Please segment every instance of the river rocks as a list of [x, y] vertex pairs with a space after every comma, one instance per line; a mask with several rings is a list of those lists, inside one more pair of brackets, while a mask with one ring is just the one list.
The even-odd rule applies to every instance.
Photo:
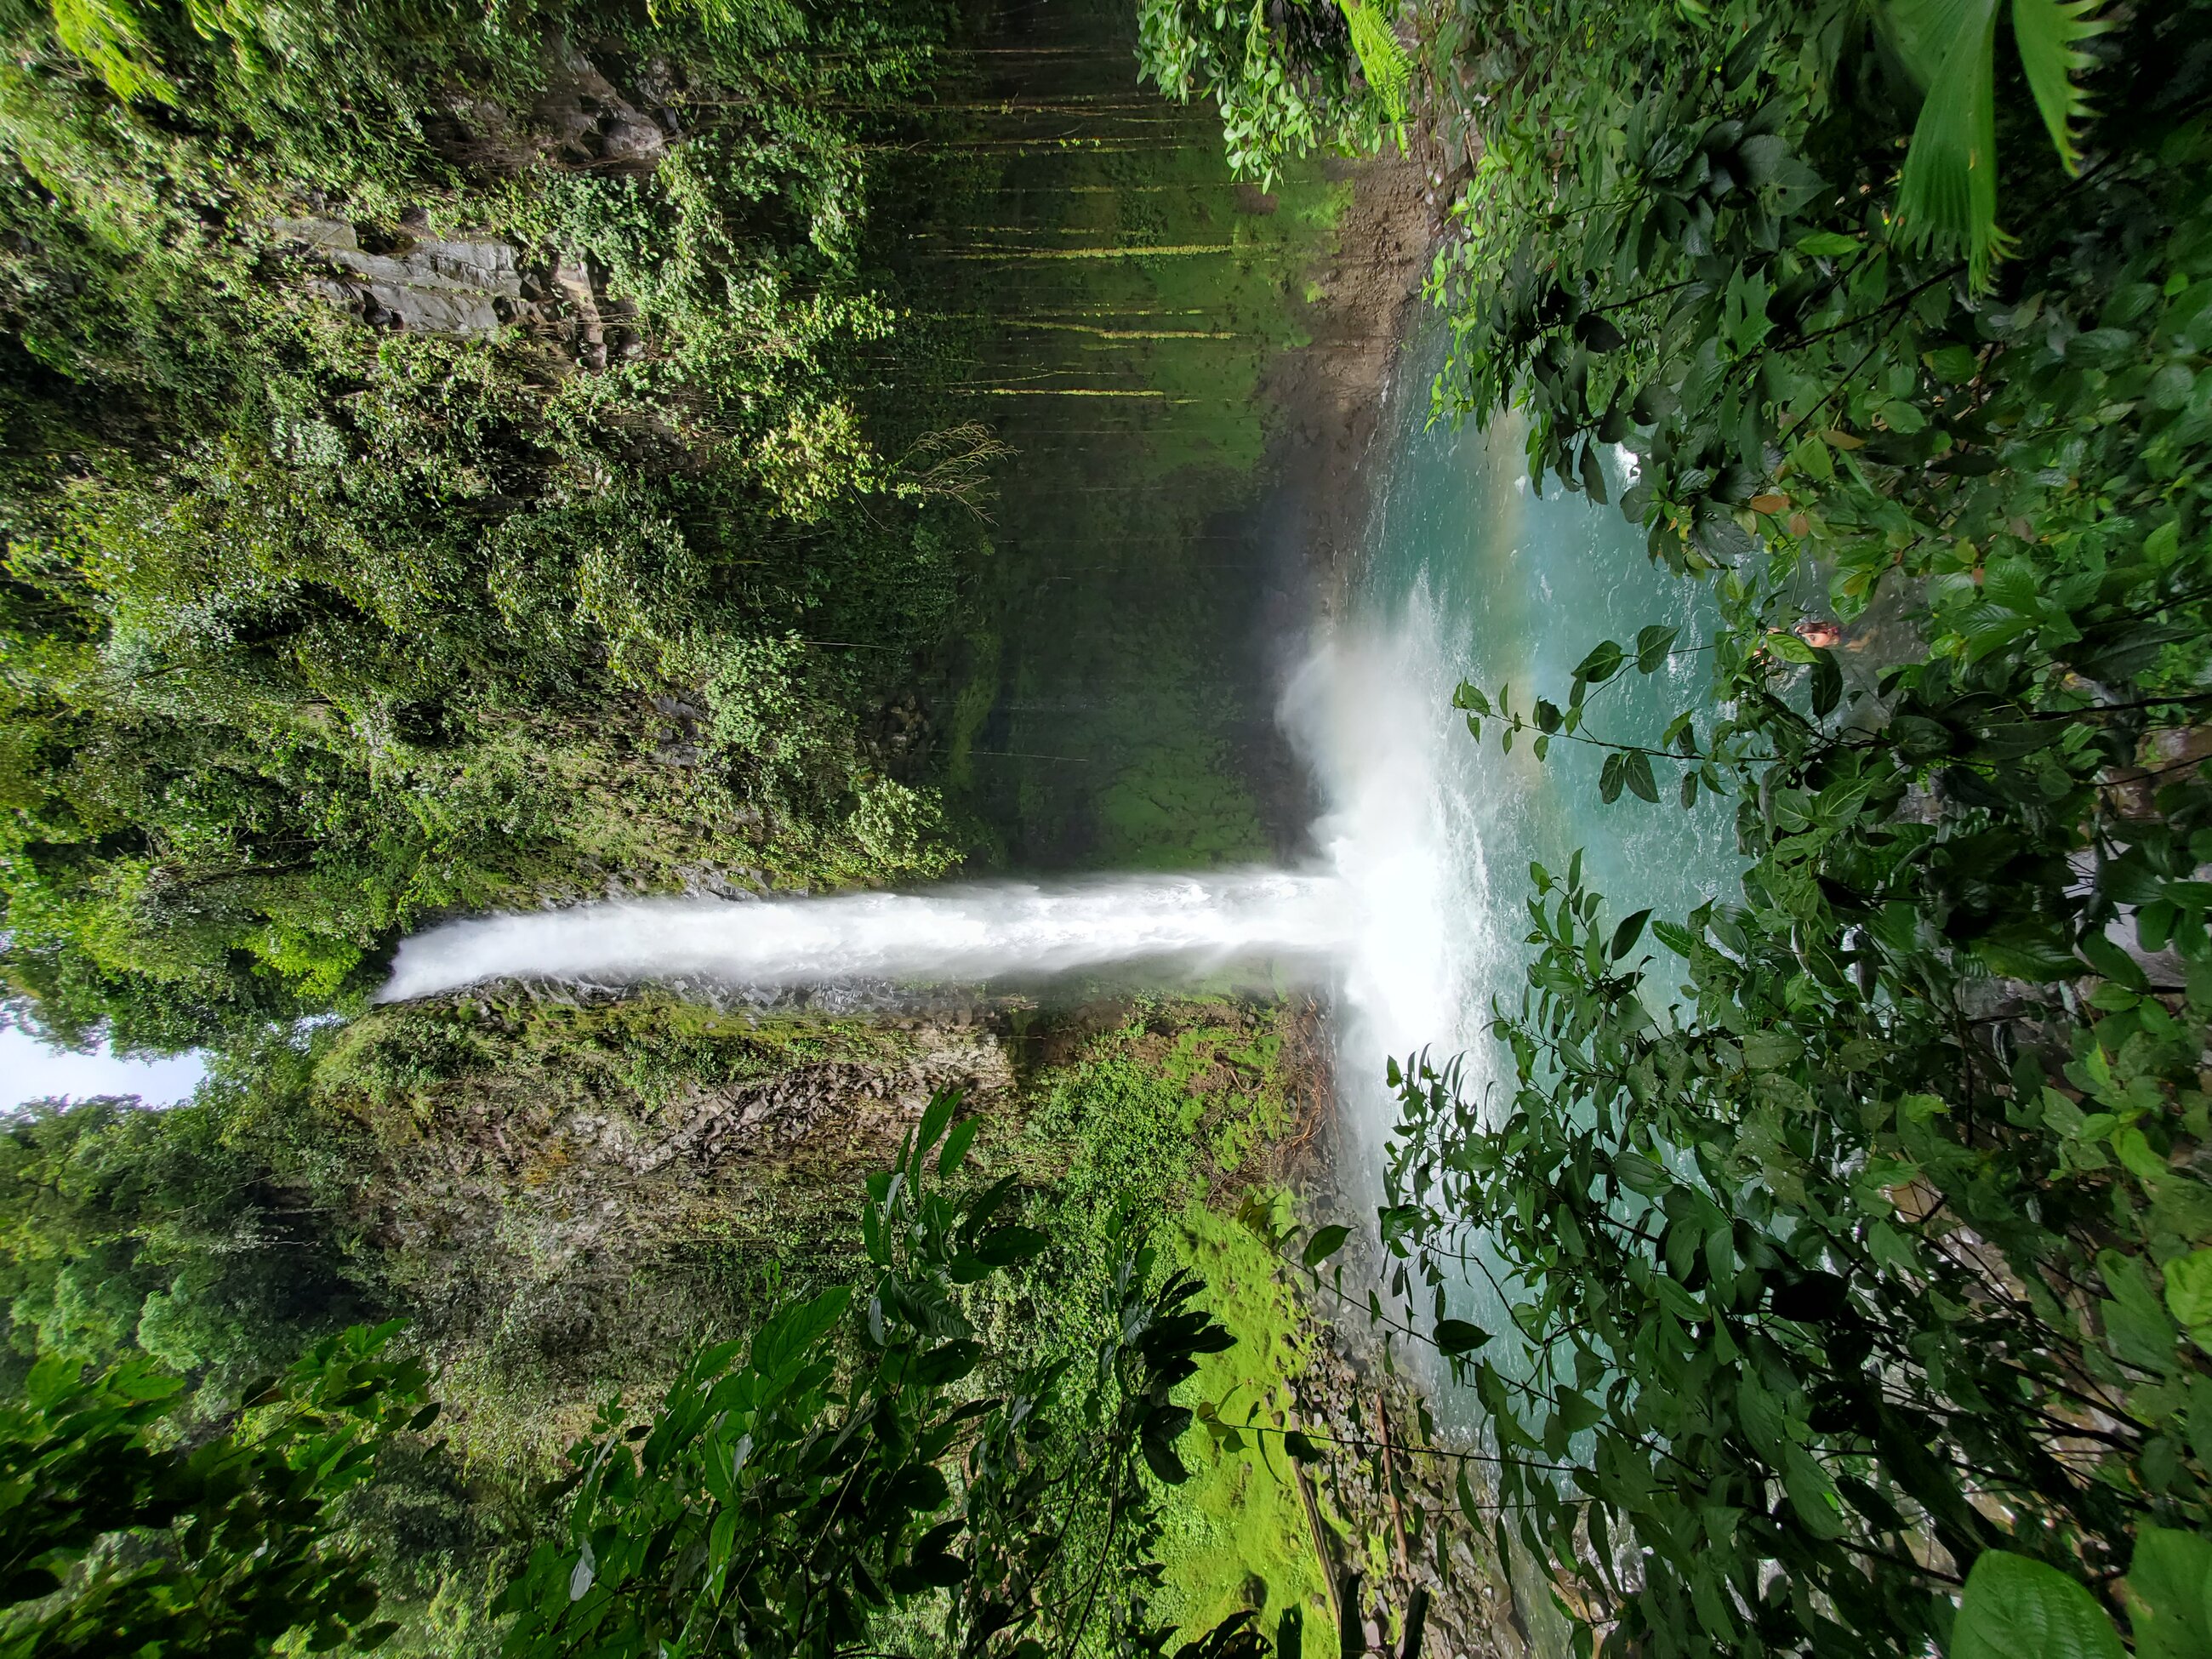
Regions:
[[[1368, 1653], [1393, 1654], [1416, 1586], [1429, 1595], [1424, 1659], [1526, 1659], [1533, 1646], [1510, 1573], [1482, 1530], [1468, 1524], [1456, 1497], [1457, 1460], [1430, 1449], [1418, 1393], [1403, 1376], [1388, 1374], [1354, 1337], [1333, 1322], [1316, 1321], [1322, 1336], [1297, 1386], [1302, 1424], [1323, 1448], [1324, 1455], [1310, 1468], [1329, 1510], [1348, 1526], [1349, 1537], [1326, 1528], [1333, 1567], [1340, 1575], [1357, 1573], [1361, 1626]], [[1378, 1577], [1371, 1571], [1377, 1552], [1364, 1544], [1375, 1539], [1389, 1569]], [[1487, 1484], [1476, 1475], [1469, 1483], [1480, 1505]]]

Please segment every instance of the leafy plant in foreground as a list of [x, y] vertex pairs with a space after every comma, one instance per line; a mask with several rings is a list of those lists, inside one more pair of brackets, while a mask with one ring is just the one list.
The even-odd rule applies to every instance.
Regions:
[[[839, 1288], [781, 1309], [746, 1341], [719, 1342], [696, 1355], [653, 1416], [634, 1422], [618, 1404], [605, 1408], [592, 1438], [574, 1447], [565, 1541], [541, 1547], [501, 1599], [515, 1617], [506, 1650], [511, 1656], [760, 1654], [827, 1656], [858, 1647], [886, 1613], [941, 1624], [942, 1651], [1029, 1656], [1075, 1650], [1103, 1620], [1113, 1641], [1156, 1651], [1165, 1638], [1140, 1623], [1146, 1552], [1157, 1527], [1148, 1477], [1175, 1484], [1186, 1477], [1175, 1443], [1194, 1419], [1171, 1391], [1196, 1371], [1192, 1357], [1228, 1346], [1223, 1328], [1188, 1304], [1200, 1285], [1181, 1272], [1156, 1285], [1149, 1248], [1126, 1255], [1109, 1287], [1109, 1327], [1087, 1376], [1072, 1376], [1064, 1362], [1024, 1369], [991, 1394], [975, 1380], [988, 1353], [962, 1310], [960, 1291], [1046, 1249], [1046, 1235], [1000, 1217], [1014, 1190], [1012, 1177], [961, 1200], [945, 1190], [975, 1139], [977, 1121], [955, 1121], [957, 1094], [935, 1097], [890, 1170], [871, 1177], [862, 1224], [873, 1279], [863, 1294]], [[1224, 1630], [1218, 1650], [1243, 1651]]]
[[12, 1659], [269, 1653], [289, 1632], [302, 1631], [316, 1651], [349, 1642], [357, 1651], [378, 1648], [397, 1626], [376, 1619], [379, 1597], [365, 1555], [337, 1537], [332, 1500], [374, 1474], [379, 1455], [397, 1431], [427, 1428], [436, 1409], [421, 1405], [425, 1374], [418, 1364], [381, 1357], [397, 1327], [356, 1328], [316, 1344], [277, 1380], [249, 1395], [231, 1430], [195, 1446], [165, 1443], [158, 1429], [185, 1385], [135, 1358], [88, 1376], [75, 1358], [52, 1355], [34, 1366], [19, 1398], [0, 1404], [0, 1654]]
[[[1384, 1234], [1398, 1293], [1490, 1414], [1509, 1526], [1577, 1593], [1582, 1643], [1632, 1653], [2100, 1652], [2197, 1650], [2212, 1467], [2212, 1202], [2203, 1164], [2212, 994], [2212, 789], [2202, 723], [2212, 597], [2212, 194], [2207, 188], [2208, 8], [2015, 8], [2015, 59], [1994, 57], [1995, 6], [1797, 4], [1486, 6], [1447, 32], [1481, 153], [1431, 291], [1454, 314], [1455, 359], [1437, 385], [1447, 413], [1524, 418], [1532, 474], [1620, 504], [1660, 562], [1712, 580], [1721, 626], [1692, 647], [1661, 625], [1592, 649], [1568, 687], [1528, 702], [1470, 683], [1455, 698], [1478, 737], [1600, 751], [1601, 799], [1725, 804], [1747, 865], [1739, 896], [1676, 920], [1608, 916], [1580, 872], [1534, 871], [1528, 990], [1495, 1012], [1512, 1066], [1496, 1091], [1463, 1089], [1462, 1069], [1409, 1063]], [[1607, 689], [1690, 647], [1711, 652], [1711, 696], [1651, 732], [1608, 728]], [[1449, 1316], [1449, 1284], [1488, 1273], [1518, 1328], [1489, 1333]], [[1996, 240], [1993, 167], [2002, 156], [2011, 243]]]

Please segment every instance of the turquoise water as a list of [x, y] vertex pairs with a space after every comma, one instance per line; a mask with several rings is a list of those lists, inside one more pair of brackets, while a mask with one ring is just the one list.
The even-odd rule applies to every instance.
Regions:
[[[1716, 613], [1708, 590], [1651, 565], [1639, 532], [1613, 507], [1530, 483], [1517, 427], [1456, 430], [1429, 421], [1426, 390], [1442, 342], [1433, 337], [1408, 349], [1376, 488], [1365, 562], [1344, 617], [1291, 696], [1289, 707], [1332, 807], [1321, 833], [1334, 866], [1360, 890], [1372, 927], [1347, 972], [1340, 1020], [1340, 1190], [1356, 1214], [1381, 1201], [1383, 1152], [1397, 1114], [1382, 1063], [1425, 1048], [1437, 1061], [1463, 1054], [1465, 1084], [1501, 1116], [1511, 1099], [1510, 1060], [1486, 1030], [1494, 1001], [1516, 1007], [1525, 985], [1532, 860], [1563, 872], [1577, 848], [1613, 917], [1647, 907], [1677, 918], [1711, 896], [1733, 893], [1738, 870], [1731, 814], [1702, 798], [1690, 812], [1675, 805], [1676, 776], [1659, 767], [1660, 805], [1625, 795], [1610, 807], [1598, 799], [1599, 750], [1556, 740], [1545, 763], [1522, 742], [1502, 753], [1493, 728], [1474, 739], [1449, 698], [1462, 678], [1493, 692], [1509, 684], [1524, 709], [1540, 694], [1565, 705], [1575, 665], [1603, 638], [1632, 647], [1638, 629], [1656, 621], [1680, 629], [1674, 656], [1649, 678], [1630, 669], [1591, 694], [1587, 729], [1615, 739], [1655, 742], [1673, 715], [1698, 701]], [[1506, 1325], [1494, 1292], [1485, 1284], [1461, 1287], [1456, 1311], [1493, 1330]], [[1472, 1393], [1438, 1388], [1443, 1418], [1474, 1427]], [[1626, 454], [1614, 458], [1614, 486], [1626, 480]]]
[[[1493, 729], [1477, 741], [1450, 701], [1462, 678], [1493, 692], [1509, 684], [1524, 710], [1541, 694], [1565, 706], [1575, 665], [1603, 638], [1629, 647], [1646, 623], [1676, 627], [1676, 655], [1649, 678], [1629, 670], [1591, 695], [1587, 729], [1611, 739], [1655, 742], [1672, 716], [1698, 701], [1716, 613], [1708, 591], [1651, 566], [1640, 534], [1614, 508], [1529, 482], [1519, 428], [1508, 422], [1483, 432], [1430, 423], [1426, 390], [1442, 351], [1441, 330], [1407, 349], [1377, 463], [1365, 561], [1344, 611], [1286, 695], [1285, 718], [1315, 771], [1329, 808], [1316, 833], [1324, 860], [1352, 890], [1364, 931], [1347, 959], [1337, 1003], [1338, 1188], [1343, 1219], [1356, 1224], [1378, 1204], [1398, 1103], [1384, 1077], [1386, 1059], [1462, 1057], [1463, 1085], [1501, 1121], [1512, 1099], [1511, 1060], [1487, 1030], [1494, 1004], [1516, 1008], [1525, 985], [1532, 860], [1563, 872], [1577, 848], [1613, 917], [1647, 907], [1675, 917], [1736, 885], [1733, 817], [1705, 797], [1689, 812], [1675, 805], [1678, 779], [1659, 768], [1661, 805], [1598, 799], [1601, 751], [1556, 740], [1545, 763], [1523, 742], [1503, 753]], [[1510, 1565], [1536, 1656], [1565, 1659], [1568, 1636], [1532, 1565], [1516, 1558]], [[1471, 1389], [1455, 1388], [1438, 1364], [1423, 1376], [1443, 1432], [1480, 1443], [1484, 1414]], [[1453, 1313], [1496, 1332], [1513, 1329], [1492, 1279], [1473, 1269], [1448, 1291]], [[1612, 466], [1615, 490], [1626, 480], [1627, 456]]]
[[[1611, 637], [1632, 652], [1638, 629], [1657, 622], [1680, 629], [1670, 664], [1649, 678], [1628, 669], [1591, 693], [1587, 729], [1607, 738], [1655, 742], [1670, 718], [1694, 703], [1709, 672], [1705, 652], [1716, 617], [1708, 591], [1650, 563], [1641, 532], [1613, 507], [1568, 492], [1553, 477], [1540, 497], [1529, 482], [1520, 429], [1460, 430], [1428, 420], [1425, 374], [1398, 402], [1395, 453], [1376, 502], [1368, 563], [1356, 595], [1355, 617], [1402, 635], [1410, 650], [1435, 650], [1434, 679], [1446, 671], [1492, 690], [1510, 684], [1522, 708], [1543, 694], [1565, 705], [1574, 668], [1599, 641]], [[1485, 907], [1522, 914], [1531, 859], [1562, 871], [1573, 849], [1586, 848], [1586, 869], [1621, 914], [1649, 904], [1677, 915], [1735, 880], [1733, 827], [1711, 810], [1685, 812], [1674, 804], [1674, 777], [1661, 767], [1662, 804], [1655, 807], [1627, 796], [1608, 807], [1596, 795], [1601, 751], [1559, 741], [1542, 763], [1523, 745], [1504, 755], [1490, 731], [1478, 742], [1466, 734], [1462, 717], [1444, 709], [1434, 717], [1453, 733], [1452, 784], [1465, 794], [1470, 827], [1480, 838]], [[1612, 470], [1618, 487], [1629, 459], [1623, 453]]]

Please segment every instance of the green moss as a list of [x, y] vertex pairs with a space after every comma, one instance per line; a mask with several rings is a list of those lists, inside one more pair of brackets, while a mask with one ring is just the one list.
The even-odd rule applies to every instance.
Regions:
[[[1034, 1079], [1034, 1103], [1019, 1137], [1024, 1157], [1065, 1160], [1050, 1200], [1057, 1249], [1039, 1274], [1029, 1314], [1050, 1325], [1056, 1352], [1076, 1351], [1091, 1338], [1097, 1293], [1113, 1264], [1103, 1235], [1115, 1212], [1158, 1218], [1150, 1237], [1170, 1265], [1193, 1268], [1207, 1284], [1205, 1304], [1237, 1339], [1232, 1349], [1205, 1358], [1186, 1397], [1212, 1403], [1221, 1419], [1284, 1425], [1311, 1341], [1305, 1310], [1275, 1273], [1276, 1259], [1267, 1242], [1233, 1213], [1251, 1205], [1281, 1217], [1289, 1195], [1252, 1181], [1257, 1154], [1288, 1129], [1295, 1115], [1285, 1073], [1287, 1008], [1223, 998], [1150, 1002]], [[1262, 1607], [1268, 1632], [1285, 1606], [1303, 1607], [1310, 1630], [1326, 1633], [1325, 1593], [1303, 1503], [1278, 1446], [1224, 1450], [1200, 1427], [1181, 1447], [1193, 1478], [1166, 1493], [1161, 1556], [1167, 1579], [1152, 1613], [1194, 1634], [1243, 1606]]]
[[[1186, 1437], [1182, 1449], [1193, 1477], [1168, 1497], [1160, 1555], [1167, 1590], [1153, 1610], [1194, 1636], [1244, 1606], [1260, 1608], [1261, 1627], [1272, 1634], [1285, 1608], [1301, 1607], [1310, 1630], [1326, 1636], [1326, 1592], [1306, 1515], [1291, 1468], [1278, 1446], [1248, 1434], [1240, 1449], [1229, 1449], [1202, 1425]], [[1280, 1426], [1295, 1407], [1290, 1384], [1306, 1367], [1311, 1339], [1304, 1311], [1292, 1291], [1277, 1278], [1274, 1252], [1248, 1225], [1200, 1204], [1185, 1210], [1172, 1234], [1176, 1260], [1202, 1274], [1208, 1286], [1204, 1304], [1237, 1338], [1234, 1348], [1202, 1358], [1191, 1396], [1212, 1403], [1220, 1421], [1233, 1425], [1252, 1419]]]
[[423, 1109], [444, 1086], [467, 1077], [496, 1079], [502, 1091], [534, 1085], [550, 1097], [582, 1099], [613, 1091], [649, 1105], [664, 1103], [686, 1085], [725, 1085], [764, 1077], [797, 1065], [842, 1061], [889, 1064], [912, 1049], [912, 1038], [904, 1031], [859, 1019], [721, 1010], [655, 995], [596, 1004], [553, 1005], [467, 994], [374, 1009], [340, 1031], [315, 1069], [318, 1089], [336, 1098], [361, 1097], [374, 1107]]

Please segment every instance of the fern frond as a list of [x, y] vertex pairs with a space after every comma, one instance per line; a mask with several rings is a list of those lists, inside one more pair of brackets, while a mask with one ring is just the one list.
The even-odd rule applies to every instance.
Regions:
[[1364, 79], [1393, 123], [1403, 122], [1408, 111], [1411, 76], [1411, 61], [1375, 0], [1339, 0]]
[[2012, 0], [2013, 34], [2027, 80], [2064, 167], [2069, 175], [2078, 175], [2081, 161], [2073, 125], [2088, 115], [2087, 100], [2073, 77], [2094, 64], [2088, 54], [2079, 50], [2079, 43], [2110, 28], [2109, 21], [2090, 17], [2100, 0]]

